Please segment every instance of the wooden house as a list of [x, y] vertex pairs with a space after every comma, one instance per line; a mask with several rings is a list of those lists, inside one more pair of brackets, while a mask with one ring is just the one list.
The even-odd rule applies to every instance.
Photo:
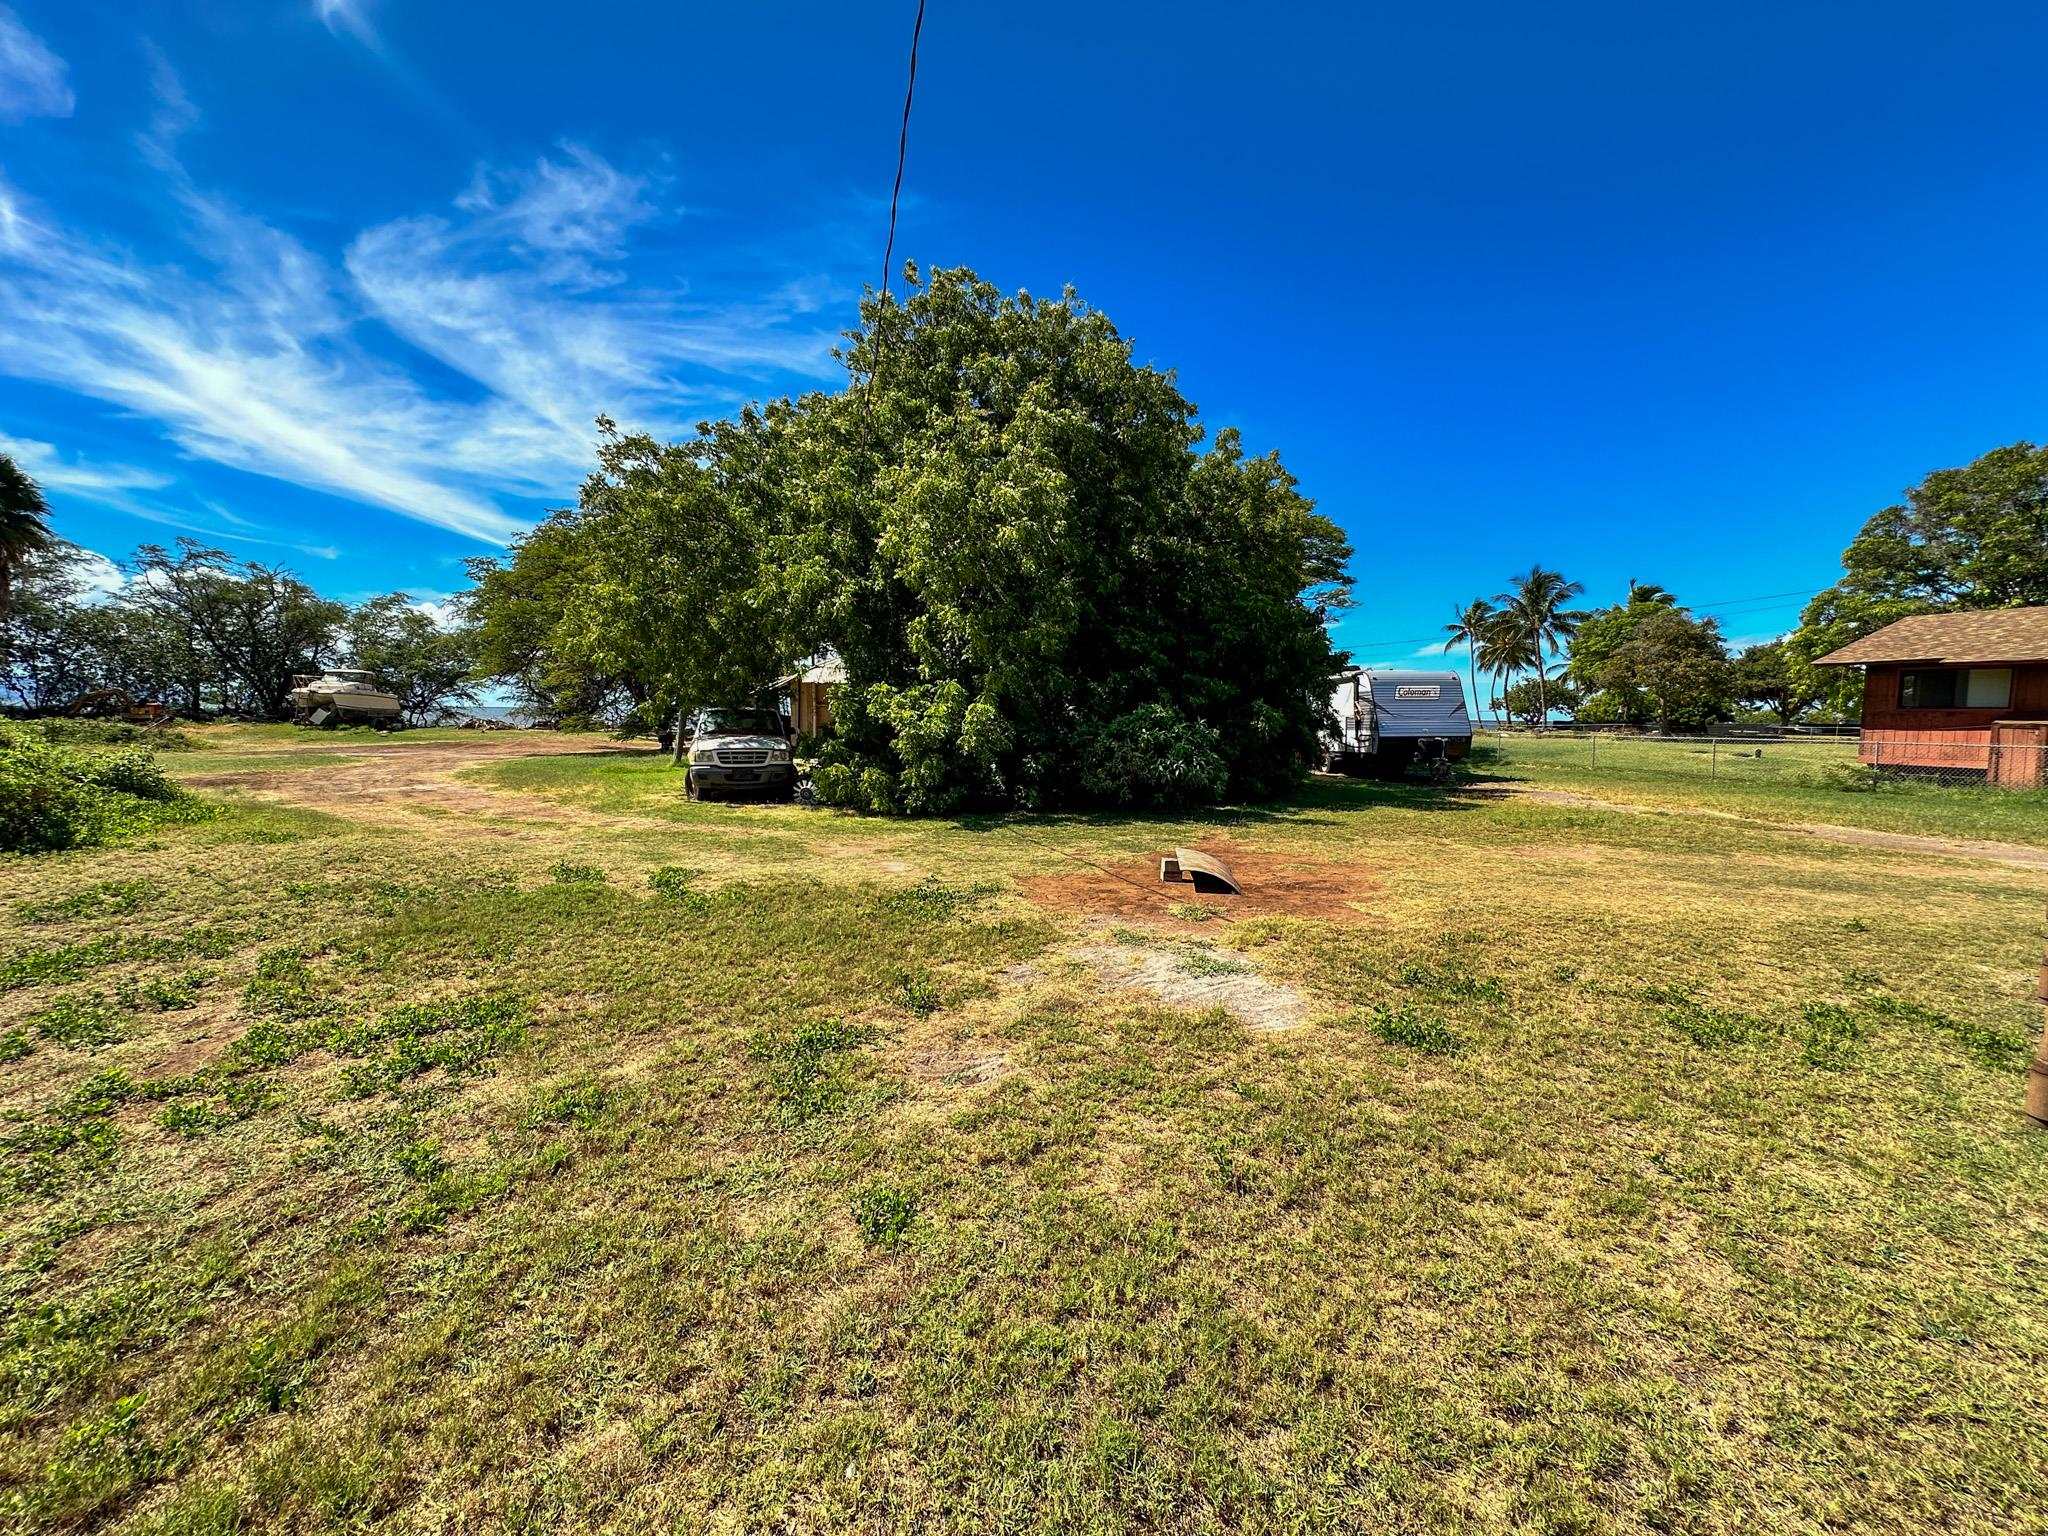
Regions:
[[1999, 787], [2036, 788], [2048, 783], [2048, 606], [1934, 613], [1902, 619], [1816, 661], [1821, 666], [1861, 666], [1865, 669], [1861, 760], [1876, 767], [1978, 776]]

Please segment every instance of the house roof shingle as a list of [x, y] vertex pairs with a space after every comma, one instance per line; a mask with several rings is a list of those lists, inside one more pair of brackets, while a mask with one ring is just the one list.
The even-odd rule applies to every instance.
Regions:
[[1817, 666], [1841, 666], [1873, 663], [1918, 662], [1962, 664], [2048, 661], [2048, 605], [1919, 615], [1902, 619], [1814, 661]]

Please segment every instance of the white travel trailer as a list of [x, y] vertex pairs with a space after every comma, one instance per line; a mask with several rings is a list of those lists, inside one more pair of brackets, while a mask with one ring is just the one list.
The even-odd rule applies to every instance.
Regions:
[[1455, 672], [1351, 668], [1333, 678], [1332, 709], [1336, 719], [1336, 732], [1324, 736], [1325, 766], [1332, 771], [1353, 775], [1388, 778], [1398, 777], [1415, 765], [1426, 766], [1435, 777], [1469, 752], [1472, 730], [1460, 679]]

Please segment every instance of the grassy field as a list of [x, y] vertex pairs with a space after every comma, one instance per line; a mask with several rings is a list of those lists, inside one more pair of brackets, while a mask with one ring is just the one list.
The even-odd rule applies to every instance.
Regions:
[[1952, 787], [1895, 779], [1875, 788], [1845, 789], [1834, 773], [1857, 764], [1855, 741], [1815, 738], [1736, 744], [1587, 736], [1513, 734], [1482, 737], [1473, 764], [1481, 774], [1634, 803], [1683, 810], [1710, 809], [1777, 822], [1813, 821], [1932, 836], [2009, 841], [2048, 847], [2048, 792]]
[[[143, 843], [0, 864], [0, 1527], [25, 1531], [1663, 1532], [2038, 1531], [2048, 1464], [2048, 1138], [2018, 1116], [2048, 870], [1819, 841], [1760, 821], [1852, 819], [1885, 797], [1782, 787], [1586, 782], [1585, 794], [1755, 816], [1640, 815], [1500, 791], [1575, 784], [1568, 771], [1494, 759], [1452, 791], [1319, 781], [1292, 804], [1178, 820], [1100, 816], [901, 824], [783, 806], [687, 805], [675, 773], [645, 751], [517, 758], [502, 739], [354, 762], [345, 739], [227, 741], [180, 761], [228, 810]], [[1256, 873], [1243, 903], [1199, 902], [1149, 876], [1146, 860], [1198, 840]], [[332, 760], [277, 771], [291, 741]], [[1954, 830], [1939, 806], [1901, 831]]]

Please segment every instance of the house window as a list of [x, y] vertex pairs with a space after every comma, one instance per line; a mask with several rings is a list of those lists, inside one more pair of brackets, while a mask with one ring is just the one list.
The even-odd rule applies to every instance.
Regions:
[[1900, 709], [1944, 709], [1956, 707], [1958, 684], [1963, 674], [1950, 670], [1906, 670], [1900, 675]]
[[1967, 708], [2007, 708], [2011, 701], [2012, 670], [2008, 668], [1981, 668], [1970, 670], [1966, 675], [1962, 703]]
[[1919, 669], [1902, 671], [1900, 685], [1900, 709], [2001, 709], [2010, 705], [2012, 673], [2010, 668], [1977, 668], [1967, 670], [1945, 669]]

